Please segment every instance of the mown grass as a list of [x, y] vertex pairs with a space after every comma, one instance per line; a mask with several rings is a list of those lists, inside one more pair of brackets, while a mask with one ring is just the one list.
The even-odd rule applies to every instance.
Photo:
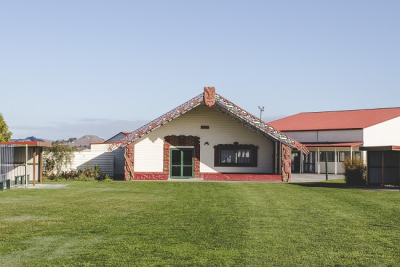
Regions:
[[335, 183], [323, 183], [318, 186], [272, 183], [191, 183], [169, 182], [71, 182], [66, 188], [35, 190], [26, 189], [10, 190], [0, 193], [0, 266], [336, 266], [400, 266], [400, 192], [372, 191], [347, 188]]

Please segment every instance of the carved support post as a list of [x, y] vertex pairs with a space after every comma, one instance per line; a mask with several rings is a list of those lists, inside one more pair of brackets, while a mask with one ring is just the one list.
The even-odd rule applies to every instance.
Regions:
[[134, 146], [134, 142], [132, 142], [125, 147], [125, 152], [124, 156], [125, 160], [125, 165], [124, 178], [126, 181], [133, 180], [134, 178], [134, 159], [133, 155], [134, 151], [133, 152]]
[[286, 182], [290, 182], [291, 180], [291, 151], [290, 147], [286, 146], [287, 145], [282, 145], [283, 150], [282, 165], [282, 176], [281, 174], [282, 181]]

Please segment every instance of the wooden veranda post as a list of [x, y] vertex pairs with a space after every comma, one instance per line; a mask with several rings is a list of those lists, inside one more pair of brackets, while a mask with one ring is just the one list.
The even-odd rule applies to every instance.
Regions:
[[33, 148], [33, 186], [35, 186], [36, 176], [36, 148]]
[[385, 153], [386, 152], [382, 151], [382, 175], [381, 173], [382, 177], [382, 185], [384, 188], [385, 184], [385, 178], [384, 180], [385, 172]]
[[43, 148], [40, 149], [39, 164], [39, 180], [40, 184], [42, 184], [42, 180], [43, 164]]
[[25, 147], [25, 187], [29, 186], [28, 185], [27, 176], [28, 178], [27, 173], [27, 169], [28, 153], [28, 144], [26, 144]]
[[326, 150], [325, 155], [325, 166], [326, 176], [326, 180], [328, 180], [328, 153]]

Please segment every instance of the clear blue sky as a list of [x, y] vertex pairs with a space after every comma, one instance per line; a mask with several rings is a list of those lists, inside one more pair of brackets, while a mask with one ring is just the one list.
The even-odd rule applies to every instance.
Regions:
[[98, 1], [21, 1], [5, 0], [0, 2], [0, 110], [13, 133], [13, 139], [33, 136], [55, 140], [94, 134], [106, 139], [121, 131], [131, 131], [202, 92], [204, 86], [215, 86], [217, 92], [255, 115], [259, 113], [258, 106], [265, 106], [264, 119], [268, 121], [300, 112], [387, 107], [400, 107], [400, 1], [345, 0], [341, 1], [219, 1], [215, 0], [187, 1]]

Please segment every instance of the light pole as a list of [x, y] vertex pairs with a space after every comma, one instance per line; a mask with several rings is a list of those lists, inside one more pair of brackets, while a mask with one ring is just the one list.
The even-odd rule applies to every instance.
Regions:
[[258, 106], [258, 107], [260, 110], [260, 120], [262, 120], [262, 113], [264, 110], [264, 106]]

